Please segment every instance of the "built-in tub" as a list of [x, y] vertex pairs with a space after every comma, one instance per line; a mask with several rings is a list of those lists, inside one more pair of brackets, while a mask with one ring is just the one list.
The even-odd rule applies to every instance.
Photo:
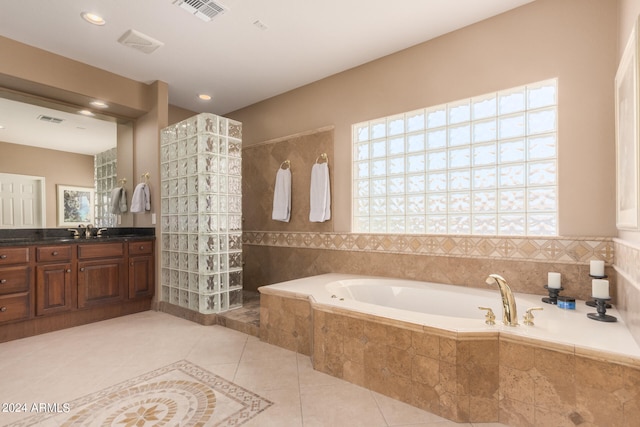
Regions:
[[[501, 421], [513, 425], [545, 425], [549, 423], [586, 421], [599, 424], [600, 408], [608, 414], [606, 425], [622, 425], [638, 416], [630, 408], [640, 408], [640, 350], [615, 307], [606, 312], [618, 318], [616, 323], [597, 322], [586, 317], [596, 310], [577, 300], [575, 310], [566, 310], [541, 302], [542, 295], [515, 294], [520, 325], [514, 327], [502, 324], [502, 306], [499, 288], [487, 285], [487, 289], [394, 279], [337, 274], [326, 274], [261, 287], [261, 339], [300, 351], [300, 337], [307, 335], [314, 368], [426, 409], [456, 421], [477, 422]], [[533, 307], [542, 307], [544, 311], [534, 311], [534, 326], [526, 326], [522, 320], [526, 310]], [[486, 325], [484, 313], [479, 306], [492, 308], [496, 316], [496, 325]], [[309, 307], [308, 318], [301, 314], [305, 304]], [[609, 416], [613, 411], [621, 419], [619, 423]], [[291, 339], [298, 340], [298, 349], [289, 345]], [[483, 283], [486, 277], [479, 277], [478, 282]], [[305, 322], [310, 330], [303, 331]]]

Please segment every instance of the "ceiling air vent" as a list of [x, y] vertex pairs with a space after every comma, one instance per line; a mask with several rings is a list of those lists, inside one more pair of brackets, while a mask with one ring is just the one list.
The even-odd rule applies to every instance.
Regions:
[[124, 45], [132, 48], [142, 52], [146, 54], [150, 54], [160, 47], [164, 45], [163, 43], [148, 36], [136, 30], [130, 29], [121, 36], [118, 40], [118, 42]]
[[50, 123], [58, 124], [64, 121], [63, 119], [58, 118], [50, 116], [43, 115], [39, 115], [37, 118], [37, 120], [38, 120]]
[[207, 23], [217, 16], [225, 13], [227, 9], [226, 6], [211, 0], [175, 0], [174, 3]]

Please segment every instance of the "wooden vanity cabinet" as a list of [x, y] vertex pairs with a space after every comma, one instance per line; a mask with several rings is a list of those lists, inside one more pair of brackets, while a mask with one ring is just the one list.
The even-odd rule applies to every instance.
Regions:
[[14, 247], [10, 248], [0, 248], [0, 324], [7, 322], [25, 319], [29, 318], [31, 314], [31, 292], [30, 294], [32, 279], [30, 262], [31, 260], [31, 252], [29, 247]]
[[66, 243], [50, 241], [39, 244], [19, 246], [0, 246], [0, 342], [6, 341], [143, 311], [150, 309], [155, 288], [154, 236], [147, 239], [111, 239], [84, 241], [80, 239]]
[[155, 271], [154, 256], [154, 241], [137, 241], [128, 243], [128, 258], [129, 262], [128, 271], [128, 297], [131, 299], [153, 296], [155, 288], [154, 271]]
[[36, 316], [57, 313], [72, 310], [74, 306], [73, 284], [75, 283], [74, 276], [74, 262], [73, 246], [69, 245], [60, 245], [56, 246], [42, 246], [36, 247]]
[[125, 285], [127, 279], [124, 246], [124, 242], [91, 244], [78, 244], [78, 308], [84, 308], [121, 301], [125, 298]]

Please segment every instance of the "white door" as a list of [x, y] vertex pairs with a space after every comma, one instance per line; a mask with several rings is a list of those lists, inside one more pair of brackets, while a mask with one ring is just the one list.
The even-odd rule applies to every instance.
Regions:
[[44, 182], [44, 177], [29, 176], [23, 175], [0, 173], [0, 228], [42, 228], [46, 227], [44, 209], [45, 205]]

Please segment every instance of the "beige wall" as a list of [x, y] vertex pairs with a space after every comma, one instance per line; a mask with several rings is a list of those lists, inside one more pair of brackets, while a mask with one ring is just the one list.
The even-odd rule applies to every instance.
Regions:
[[618, 13], [616, 2], [611, 0], [538, 0], [532, 3], [463, 29], [229, 114], [230, 117], [243, 122], [243, 146], [330, 125], [335, 126], [335, 161], [332, 169], [335, 188], [332, 201], [335, 231], [350, 231], [351, 201], [351, 159], [350, 126], [356, 122], [473, 96], [554, 77], [559, 77], [559, 187], [559, 232], [566, 236], [615, 236], [614, 189], [614, 100], [612, 85], [616, 67], [617, 23]]
[[[94, 187], [94, 160], [93, 156], [7, 143], [0, 141], [0, 172], [43, 177], [45, 178], [46, 211], [46, 226], [50, 228], [56, 227], [56, 184], [89, 187]], [[63, 169], [59, 165], [64, 165]]]

